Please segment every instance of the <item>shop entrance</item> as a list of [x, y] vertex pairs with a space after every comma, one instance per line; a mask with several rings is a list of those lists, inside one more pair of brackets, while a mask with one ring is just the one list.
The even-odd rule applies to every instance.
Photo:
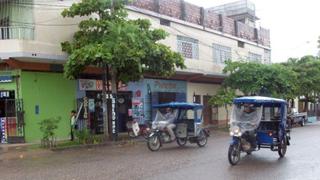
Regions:
[[[94, 134], [103, 134], [104, 132], [103, 108], [102, 92], [98, 91], [86, 91], [87, 104], [88, 105], [84, 106], [83, 99], [78, 99], [78, 111], [80, 111], [77, 123], [79, 129], [87, 128]], [[130, 119], [128, 112], [130, 108], [131, 110], [132, 104], [132, 92], [124, 92], [120, 91], [122, 92], [118, 92], [117, 99], [117, 106], [118, 120], [117, 118], [118, 126], [118, 132], [127, 132], [126, 124]], [[109, 117], [109, 122], [108, 127], [111, 128], [111, 117]], [[108, 107], [111, 107], [111, 101], [108, 101]], [[108, 130], [111, 132], [111, 129]], [[111, 110], [111, 108], [108, 109]]]
[[0, 91], [0, 126], [1, 132], [0, 137], [1, 139], [1, 143], [24, 143], [24, 122], [23, 111], [22, 106], [23, 108], [22, 100], [20, 99], [15, 99], [15, 91]]

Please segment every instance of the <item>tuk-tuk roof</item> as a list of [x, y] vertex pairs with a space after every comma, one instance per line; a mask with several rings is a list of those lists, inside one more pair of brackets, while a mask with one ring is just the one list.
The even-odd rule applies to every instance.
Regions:
[[273, 98], [269, 97], [257, 96], [244, 96], [246, 97], [235, 98], [233, 101], [233, 103], [237, 104], [241, 103], [245, 103], [260, 104], [271, 104], [269, 103], [284, 104], [282, 103], [286, 104], [287, 102], [285, 100], [281, 99]]
[[199, 109], [203, 108], [203, 105], [195, 103], [179, 102], [172, 102], [168, 103], [161, 104], [155, 105], [153, 105], [153, 108], [173, 108], [190, 109]]

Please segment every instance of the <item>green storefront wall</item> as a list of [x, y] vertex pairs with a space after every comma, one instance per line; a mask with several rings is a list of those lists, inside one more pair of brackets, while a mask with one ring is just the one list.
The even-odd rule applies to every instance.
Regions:
[[23, 101], [24, 105], [23, 105], [25, 113], [25, 138], [26, 142], [39, 142], [42, 136], [42, 134], [39, 128], [39, 122], [45, 119], [52, 118], [60, 117], [61, 119], [58, 125], [58, 129], [56, 131], [57, 139], [61, 140], [69, 138], [70, 132], [70, 111], [76, 107], [75, 97], [76, 95], [76, 82], [64, 78], [62, 73], [55, 73], [33, 72], [21, 71], [21, 94]]

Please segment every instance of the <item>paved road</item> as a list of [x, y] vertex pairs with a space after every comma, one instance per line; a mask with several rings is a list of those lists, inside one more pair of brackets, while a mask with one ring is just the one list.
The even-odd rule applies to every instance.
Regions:
[[145, 145], [141, 143], [133, 145], [117, 146], [109, 146], [90, 149], [71, 150], [50, 153], [45, 156], [38, 156], [26, 157], [20, 160], [12, 160], [0, 162], [0, 180], [26, 179], [30, 180], [43, 179], [75, 180], [82, 179], [107, 180], [130, 179], [164, 180], [171, 179], [192, 180], [199, 179], [203, 180], [225, 179], [229, 180], [265, 179], [269, 180], [276, 179], [282, 180], [289, 179], [305, 180], [310, 179], [320, 180], [320, 123], [309, 124], [304, 127], [297, 127], [292, 130], [292, 140], [287, 152], [286, 157], [282, 159], [278, 159], [278, 153], [266, 149], [256, 152], [249, 156], [243, 154], [242, 160], [237, 166], [231, 167], [227, 160], [227, 153], [229, 138], [226, 133], [214, 133], [210, 139], [206, 148], [199, 148], [195, 145], [189, 145], [184, 148], [179, 148], [174, 144], [165, 145], [159, 152], [150, 152]]

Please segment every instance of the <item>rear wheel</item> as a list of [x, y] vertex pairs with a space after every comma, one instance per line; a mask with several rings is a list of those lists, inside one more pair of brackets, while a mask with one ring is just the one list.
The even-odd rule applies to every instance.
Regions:
[[229, 146], [228, 154], [228, 158], [229, 162], [231, 165], [235, 165], [238, 164], [239, 160], [240, 162], [240, 146], [236, 144], [232, 145]]
[[278, 146], [278, 153], [280, 157], [281, 158], [285, 156], [287, 148], [287, 139], [284, 137], [280, 142]]
[[197, 141], [197, 145], [200, 147], [204, 147], [207, 143], [207, 139], [208, 141], [207, 136], [204, 131], [205, 130], [201, 130], [199, 134], [198, 140]]
[[187, 138], [177, 138], [177, 144], [181, 147], [185, 146], [187, 142]]
[[148, 149], [152, 151], [158, 151], [160, 149], [161, 145], [160, 138], [156, 135], [149, 137], [147, 143]]

